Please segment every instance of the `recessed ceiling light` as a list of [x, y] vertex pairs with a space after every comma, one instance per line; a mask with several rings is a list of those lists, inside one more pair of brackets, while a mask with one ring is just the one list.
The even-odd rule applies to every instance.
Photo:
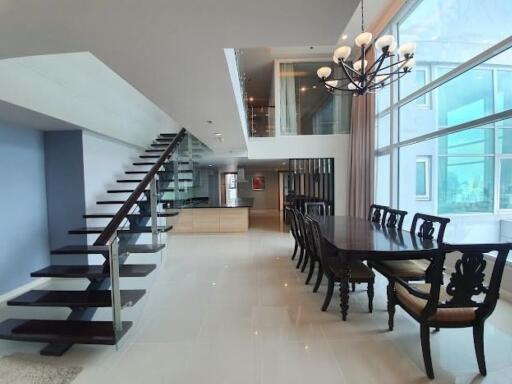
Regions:
[[210, 164], [207, 166], [211, 167], [214, 165]]
[[302, 87], [299, 89], [303, 92], [307, 91], [306, 90], [306, 87]]
[[342, 40], [346, 40], [348, 37], [348, 35], [346, 34], [344, 34], [341, 36]]
[[316, 89], [316, 85], [313, 85], [312, 88], [315, 89]]
[[254, 101], [254, 97], [249, 97], [249, 101], [252, 102]]
[[218, 133], [213, 134], [218, 137], [222, 136], [222, 133], [220, 133], [216, 132]]

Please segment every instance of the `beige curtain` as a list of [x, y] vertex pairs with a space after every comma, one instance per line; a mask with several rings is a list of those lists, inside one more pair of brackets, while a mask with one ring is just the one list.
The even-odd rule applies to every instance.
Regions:
[[[375, 94], [366, 94], [366, 95], [353, 97], [352, 105], [349, 168], [348, 214], [351, 216], [366, 218], [369, 206], [373, 203], [374, 169], [375, 124]], [[373, 57], [373, 52], [369, 52], [368, 56]], [[371, 58], [367, 58], [369, 62]]]
[[375, 115], [375, 99], [374, 94], [365, 94], [367, 95], [354, 97], [352, 104], [352, 114], [349, 162], [349, 178], [348, 211], [350, 216], [366, 218], [369, 206], [373, 201], [374, 169]]

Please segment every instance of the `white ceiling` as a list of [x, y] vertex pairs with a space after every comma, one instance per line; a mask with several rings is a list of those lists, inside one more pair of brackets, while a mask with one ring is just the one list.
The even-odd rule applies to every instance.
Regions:
[[[107, 65], [210, 147], [218, 152], [241, 151], [246, 150], [223, 48], [239, 47], [333, 45], [353, 13], [358, 0], [215, 0], [87, 0], [3, 0], [0, 4], [0, 35], [2, 39], [0, 58], [56, 53], [89, 51]], [[214, 139], [213, 132], [222, 132], [225, 139], [222, 143]], [[207, 125], [206, 120], [213, 120], [213, 125]]]

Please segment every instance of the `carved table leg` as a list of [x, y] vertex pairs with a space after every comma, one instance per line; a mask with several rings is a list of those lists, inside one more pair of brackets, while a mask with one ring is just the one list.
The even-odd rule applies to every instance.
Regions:
[[341, 271], [340, 290], [340, 304], [342, 319], [344, 321], [346, 321], [349, 307], [349, 291], [350, 269], [350, 262], [348, 258], [344, 258], [342, 265]]

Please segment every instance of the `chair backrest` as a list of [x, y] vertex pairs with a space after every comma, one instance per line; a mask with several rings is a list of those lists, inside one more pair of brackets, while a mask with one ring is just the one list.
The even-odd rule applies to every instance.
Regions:
[[368, 221], [375, 223], [383, 224], [383, 218], [385, 213], [389, 208], [389, 207], [381, 205], [373, 204], [371, 204], [368, 213]]
[[325, 202], [306, 202], [305, 205], [305, 212], [307, 215], [318, 216], [325, 216], [327, 215], [327, 211]]
[[315, 253], [318, 259], [322, 264], [324, 272], [328, 277], [331, 273], [328, 267], [329, 263], [327, 262], [327, 258], [330, 257], [331, 253], [329, 253], [323, 236], [321, 232], [320, 226], [318, 222], [312, 218], [308, 217], [308, 224], [310, 225], [311, 237], [313, 241], [313, 245]]
[[[449, 218], [440, 217], [436, 216], [419, 213], [416, 213], [413, 218], [410, 232], [416, 234], [417, 236], [427, 240], [431, 240], [435, 237], [436, 241], [441, 242], [443, 241], [446, 227], [450, 220]], [[437, 225], [437, 235], [435, 235]]]
[[303, 213], [296, 209], [295, 211], [295, 215], [296, 223], [298, 231], [298, 240], [301, 246], [305, 248], [307, 250], [308, 248], [306, 232], [305, 225], [305, 219]]
[[[497, 302], [504, 269], [507, 257], [512, 248], [512, 243], [501, 243], [498, 244], [444, 245], [442, 249], [443, 257], [434, 258], [432, 262], [437, 275], [432, 282], [430, 296], [427, 305], [422, 313], [423, 317], [430, 317], [440, 308], [476, 308], [476, 320], [483, 320], [492, 314]], [[442, 282], [444, 255], [455, 252], [459, 253], [460, 257], [455, 264], [455, 271], [451, 274], [450, 279], [446, 287], [446, 292], [449, 298], [443, 302], [439, 303], [439, 293]], [[484, 255], [491, 252], [497, 252], [492, 269], [488, 285], [485, 284], [486, 268], [488, 264]], [[483, 300], [475, 301], [474, 297], [480, 295], [484, 295]]]
[[298, 239], [298, 235], [297, 226], [295, 215], [295, 208], [291, 207], [286, 207], [287, 218], [290, 225], [291, 232], [293, 236], [296, 240]]
[[306, 244], [305, 244], [310, 256], [313, 260], [321, 261], [315, 245], [315, 241], [312, 229], [312, 224], [311, 224], [314, 220], [314, 218], [308, 215], [304, 215], [303, 218], [305, 236], [306, 240]]
[[385, 227], [400, 230], [402, 230], [403, 224], [404, 219], [408, 212], [402, 210], [387, 208], [384, 212], [382, 219], [382, 222]]

